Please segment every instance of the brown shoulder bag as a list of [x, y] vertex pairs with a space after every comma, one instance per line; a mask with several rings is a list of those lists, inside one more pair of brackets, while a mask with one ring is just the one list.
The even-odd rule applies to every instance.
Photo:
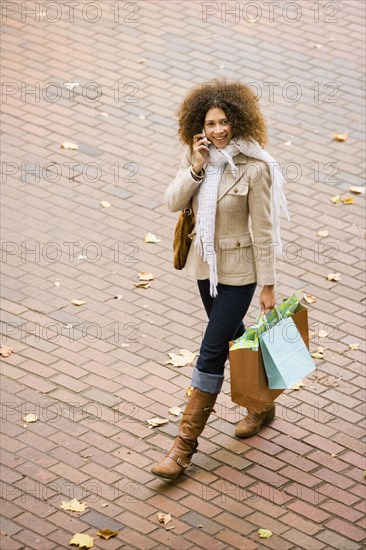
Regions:
[[174, 258], [174, 269], [180, 270], [184, 268], [192, 241], [192, 236], [191, 234], [193, 230], [195, 222], [191, 199], [189, 206], [182, 211], [181, 211], [175, 228], [173, 244]]

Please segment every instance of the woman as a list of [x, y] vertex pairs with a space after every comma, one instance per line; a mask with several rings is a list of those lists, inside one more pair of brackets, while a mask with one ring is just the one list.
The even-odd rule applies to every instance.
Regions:
[[[167, 206], [174, 213], [188, 206], [191, 200], [196, 222], [185, 269], [198, 281], [198, 288], [209, 320], [191, 382], [193, 390], [179, 427], [179, 433], [172, 447], [163, 460], [152, 467], [153, 474], [169, 479], [177, 477], [188, 465], [198, 445], [197, 439], [203, 430], [222, 386], [229, 341], [239, 337], [245, 332], [243, 320], [253, 297], [257, 284], [262, 286], [259, 298], [261, 310], [265, 313], [275, 306], [275, 269], [273, 247], [280, 247], [278, 215], [280, 206], [287, 210], [282, 188], [283, 179], [272, 157], [262, 149], [267, 140], [265, 121], [260, 112], [256, 96], [246, 85], [216, 81], [194, 88], [184, 100], [179, 111], [179, 134], [181, 141], [188, 146], [175, 179], [169, 186], [165, 195]], [[262, 411], [248, 410], [248, 415], [238, 424], [235, 434], [242, 438], [253, 435], [275, 418], [275, 403], [271, 403]]]

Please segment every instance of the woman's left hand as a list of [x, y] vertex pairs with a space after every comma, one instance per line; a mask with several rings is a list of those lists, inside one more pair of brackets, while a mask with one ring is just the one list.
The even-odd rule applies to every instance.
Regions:
[[276, 302], [275, 298], [274, 285], [268, 285], [263, 287], [259, 297], [260, 305], [262, 313], [267, 314], [269, 310], [273, 308], [274, 307]]

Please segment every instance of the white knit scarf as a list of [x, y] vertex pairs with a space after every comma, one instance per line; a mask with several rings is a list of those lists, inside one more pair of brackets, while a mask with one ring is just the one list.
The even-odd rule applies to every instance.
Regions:
[[217, 296], [218, 277], [217, 272], [217, 260], [214, 245], [218, 187], [227, 162], [229, 163], [233, 171], [238, 171], [232, 158], [241, 153], [247, 156], [264, 161], [268, 165], [272, 180], [271, 191], [271, 209], [273, 232], [273, 243], [276, 247], [276, 252], [279, 256], [282, 251], [282, 244], [280, 234], [280, 210], [290, 219], [283, 187], [285, 182], [278, 164], [270, 154], [261, 148], [255, 140], [247, 141], [240, 139], [232, 139], [224, 149], [217, 149], [213, 144], [209, 146], [209, 156], [206, 167], [206, 175], [200, 186], [198, 198], [198, 206], [195, 244], [201, 257], [209, 265], [210, 293], [212, 297]]

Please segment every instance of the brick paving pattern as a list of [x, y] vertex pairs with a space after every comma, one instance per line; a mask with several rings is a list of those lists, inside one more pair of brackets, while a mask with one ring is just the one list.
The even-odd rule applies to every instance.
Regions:
[[[362, 256], [364, 195], [351, 195], [348, 188], [363, 185], [363, 98], [364, 4], [361, 0], [276, 2], [123, 1], [37, 2], [2, 2], [2, 322], [3, 342], [15, 351], [2, 361], [2, 516], [0, 544], [3, 550], [67, 548], [74, 532], [92, 535], [95, 549], [192, 549], [359, 550], [365, 542], [364, 431], [365, 398], [363, 325], [364, 279]], [[244, 410], [230, 402], [228, 379], [200, 442], [193, 466], [175, 482], [165, 482], [149, 473], [153, 462], [163, 456], [177, 431], [178, 419], [168, 414], [170, 406], [184, 406], [192, 368], [167, 366], [168, 353], [184, 348], [197, 351], [206, 321], [194, 281], [173, 270], [171, 244], [176, 217], [164, 205], [163, 192], [179, 165], [181, 150], [176, 134], [176, 110], [186, 91], [193, 85], [221, 76], [251, 84], [256, 89], [269, 124], [270, 151], [286, 170], [291, 221], [282, 224], [287, 256], [278, 263], [278, 300], [297, 290], [318, 297], [309, 308], [313, 351], [323, 345], [324, 357], [301, 389], [280, 395], [275, 423], [243, 442], [233, 438], [234, 427]], [[74, 498], [87, 503], [86, 513], [63, 512], [60, 501]], [[133, 286], [141, 270], [156, 275], [148, 290]], [[157, 520], [157, 512], [171, 513], [174, 529], [168, 530]], [[167, 425], [150, 429], [146, 421], [154, 416], [170, 417]], [[101, 527], [119, 531], [118, 536], [105, 541], [96, 536]], [[331, 196], [355, 197], [355, 204], [331, 203]], [[269, 540], [258, 538], [257, 528], [269, 528], [274, 534]], [[155, 233], [161, 242], [144, 244], [147, 231]], [[258, 308], [255, 299], [246, 322], [254, 322]], [[347, 142], [335, 142], [333, 134], [349, 132]], [[326, 280], [330, 271], [342, 274], [339, 282]], [[23, 418], [34, 412], [39, 421], [28, 425]], [[78, 150], [60, 148], [63, 142], [78, 143]], [[315, 235], [321, 229], [330, 231], [326, 239]], [[71, 304], [74, 299], [86, 301], [81, 307]], [[359, 342], [357, 351], [348, 347]]]

